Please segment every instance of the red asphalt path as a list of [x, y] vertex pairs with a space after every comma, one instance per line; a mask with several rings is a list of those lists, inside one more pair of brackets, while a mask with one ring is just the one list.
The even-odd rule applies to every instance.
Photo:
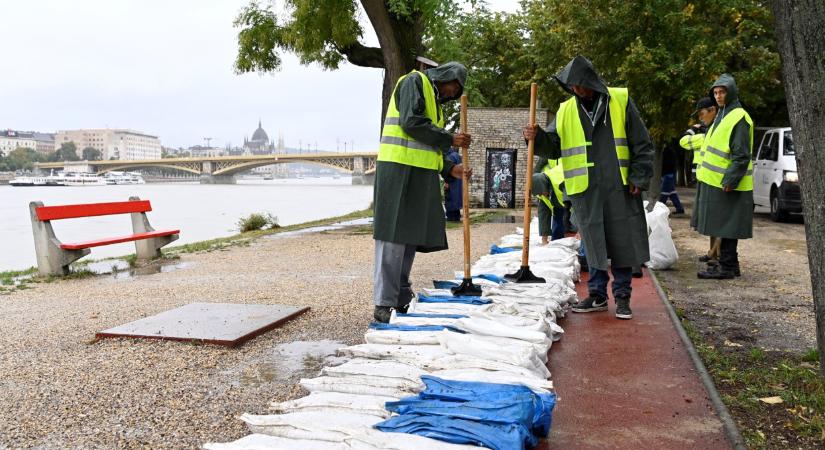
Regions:
[[[715, 411], [697, 372], [645, 268], [645, 277], [632, 280], [632, 320], [620, 320], [614, 317], [615, 305], [611, 295], [608, 312], [570, 313], [558, 323], [565, 329], [564, 337], [551, 348], [548, 365], [558, 397], [550, 437], [534, 449], [731, 449], [721, 421]], [[586, 273], [577, 287], [581, 299], [587, 296]]]

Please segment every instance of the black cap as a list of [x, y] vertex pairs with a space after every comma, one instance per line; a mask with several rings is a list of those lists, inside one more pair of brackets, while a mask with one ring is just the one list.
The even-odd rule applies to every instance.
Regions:
[[709, 97], [703, 97], [698, 100], [696, 104], [696, 110], [691, 114], [694, 115], [701, 109], [705, 109], [710, 107], [714, 107], [716, 106], [716, 102], [712, 99]]

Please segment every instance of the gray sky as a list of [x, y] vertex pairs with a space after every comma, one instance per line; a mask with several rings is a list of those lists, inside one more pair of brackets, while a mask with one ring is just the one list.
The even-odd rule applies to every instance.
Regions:
[[[232, 67], [236, 53], [236, 32], [231, 23], [246, 0], [5, 0], [0, 3], [0, 42], [4, 43], [4, 54], [0, 61], [0, 128], [53, 132], [59, 129], [118, 127], [135, 129], [160, 136], [163, 145], [174, 147], [203, 144], [203, 137], [213, 137], [212, 145], [241, 145], [245, 135], [250, 137], [260, 118], [271, 139], [283, 133], [287, 146], [310, 145], [326, 150], [336, 150], [336, 140], [353, 141], [357, 150], [376, 150], [379, 120], [382, 71], [345, 64], [339, 71], [324, 71], [316, 66], [301, 66], [293, 55], [283, 54], [283, 70], [272, 75], [234, 74]], [[512, 12], [518, 8], [517, 0], [492, 0], [488, 2], [494, 9]]]

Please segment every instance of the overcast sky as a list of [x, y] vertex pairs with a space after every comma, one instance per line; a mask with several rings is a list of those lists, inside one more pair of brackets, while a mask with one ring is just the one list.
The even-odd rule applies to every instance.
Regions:
[[[260, 118], [271, 139], [283, 133], [287, 146], [316, 145], [323, 150], [336, 150], [336, 141], [354, 142], [357, 150], [376, 150], [380, 110], [381, 70], [346, 65], [333, 73], [314, 66], [301, 66], [293, 55], [283, 54], [283, 70], [272, 75], [234, 74], [232, 66], [236, 55], [236, 30], [231, 23], [247, 0], [6, 0], [0, 2], [0, 42], [4, 43], [0, 65], [0, 128], [52, 132], [62, 129], [95, 128], [130, 128], [159, 136], [164, 146], [176, 147], [204, 144], [203, 137], [212, 137], [212, 145], [241, 145], [245, 136], [251, 136]], [[518, 7], [518, 0], [489, 0], [493, 9], [514, 12]]]

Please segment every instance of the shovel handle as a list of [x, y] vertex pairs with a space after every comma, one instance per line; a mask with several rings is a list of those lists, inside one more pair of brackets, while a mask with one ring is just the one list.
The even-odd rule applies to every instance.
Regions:
[[[464, 278], [469, 280], [471, 276], [470, 257], [470, 228], [469, 205], [469, 178], [465, 169], [462, 181], [462, 197], [464, 244]], [[466, 135], [468, 126], [467, 119], [467, 95], [462, 95], [460, 99], [460, 132]], [[462, 165], [466, 170], [469, 166], [469, 158], [468, 147], [462, 145]]]
[[[532, 172], [533, 168], [535, 138], [528, 140], [527, 151], [528, 149], [526, 168], [525, 191], [524, 210], [523, 233], [522, 266], [525, 267], [529, 265], [530, 224], [532, 218], [531, 213]], [[537, 93], [537, 83], [532, 83], [530, 93], [529, 120], [529, 126], [534, 127], [536, 123]]]

